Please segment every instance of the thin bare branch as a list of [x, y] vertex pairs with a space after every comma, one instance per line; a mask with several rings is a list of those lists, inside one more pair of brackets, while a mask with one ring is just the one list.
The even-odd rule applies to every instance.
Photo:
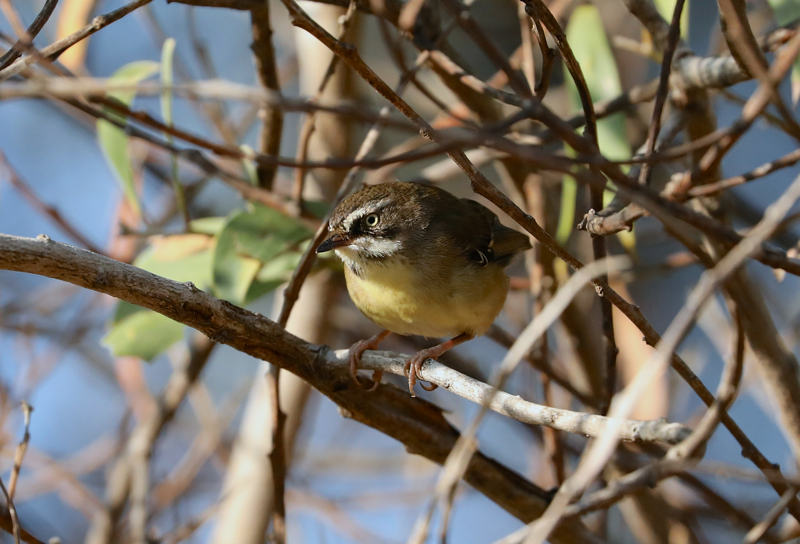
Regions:
[[[421, 368], [420, 379], [436, 384], [454, 394], [480, 405], [485, 406], [490, 410], [527, 424], [543, 426], [565, 432], [597, 438], [615, 427], [622, 441], [640, 443], [658, 443], [673, 445], [683, 441], [692, 431], [681, 424], [668, 422], [664, 419], [649, 421], [626, 420], [619, 425], [603, 416], [554, 408], [527, 401], [518, 396], [495, 390], [493, 386], [472, 378], [433, 360], [429, 360]], [[403, 376], [407, 356], [397, 353], [378, 351], [369, 351], [364, 354], [360, 368]], [[340, 350], [330, 354], [327, 363], [344, 369], [348, 364], [347, 350]]]
[[47, 22], [58, 4], [58, 0], [47, 0], [34, 20], [27, 28], [24, 43], [20, 40], [5, 53], [0, 58], [0, 70], [5, 69], [21, 55], [25, 48], [25, 45], [32, 44], [33, 39], [36, 37]]
[[[54, 60], [65, 51], [74, 45], [139, 8], [147, 4], [153, 0], [136, 0], [106, 14], [95, 17], [90, 24], [71, 35], [61, 39], [40, 50], [41, 54], [47, 56], [50, 60]], [[12, 64], [0, 71], [0, 82], [20, 73], [38, 60], [35, 55], [30, 55], [17, 60]]]

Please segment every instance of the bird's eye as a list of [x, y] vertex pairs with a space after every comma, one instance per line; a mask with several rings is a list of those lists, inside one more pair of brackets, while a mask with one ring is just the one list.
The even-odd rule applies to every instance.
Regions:
[[378, 214], [373, 213], [368, 215], [367, 215], [365, 219], [365, 224], [370, 227], [375, 227], [379, 222], [379, 218]]

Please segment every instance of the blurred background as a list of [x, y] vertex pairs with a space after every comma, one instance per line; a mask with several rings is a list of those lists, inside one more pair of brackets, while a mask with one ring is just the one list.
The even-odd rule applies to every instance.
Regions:
[[[32, 275], [0, 271], [0, 466], [5, 481], [24, 430], [21, 400], [33, 405], [29, 444], [14, 498], [23, 527], [41, 540], [84, 541], [94, 518], [105, 506], [109, 475], [131, 432], [157, 409], [154, 399], [188, 357], [208, 357], [202, 375], [156, 441], [151, 458], [147, 534], [155, 542], [250, 542], [245, 525], [272, 507], [268, 454], [271, 407], [265, 379], [268, 365], [102, 295]], [[99, 128], [97, 120], [64, 100], [17, 99], [0, 101], [0, 233], [30, 237], [42, 234], [184, 281], [277, 320], [285, 285], [348, 170], [310, 169], [304, 173], [305, 214], [291, 216], [248, 201], [225, 180], [136, 137]], [[154, 1], [141, 7], [61, 54], [57, 66], [75, 75], [105, 78], [127, 74], [130, 80], [216, 81], [279, 89], [284, 97], [315, 98], [332, 56], [325, 47], [292, 24], [280, 1], [249, 11]], [[287, 414], [287, 542], [404, 542], [433, 494], [440, 466], [407, 452], [399, 442], [341, 416], [334, 404], [284, 372], [281, 399]], [[276, 112], [244, 100], [197, 99], [178, 93], [173, 96], [132, 96], [130, 106], [206, 139], [236, 148], [317, 161], [354, 157], [371, 124], [359, 116], [284, 111], [282, 135], [265, 143], [264, 124]], [[648, 35], [623, 2], [555, 0], [547, 3], [564, 27], [597, 103], [658, 78], [660, 60]], [[748, 529], [685, 480], [668, 480], [584, 521], [612, 542], [739, 542]], [[703, 269], [654, 219], [643, 218], [631, 232], [607, 238], [610, 253], [631, 255], [635, 267], [613, 285], [640, 309], [660, 333], [667, 328]], [[552, 172], [530, 172], [531, 185], [514, 184], [514, 169], [480, 147], [468, 153], [491, 180], [528, 209], [567, 248], [587, 263], [592, 256], [590, 236], [573, 228], [590, 206], [585, 189]], [[490, 413], [479, 432], [480, 450], [547, 490], [573, 471], [587, 439], [542, 430]], [[293, 311], [287, 329], [306, 340], [342, 349], [379, 331], [349, 301], [337, 260], [317, 262]], [[531, 284], [538, 258], [530, 255], [511, 266], [512, 293], [492, 335], [469, 342], [441, 358], [444, 363], [487, 382], [513, 339], [532, 318], [540, 292], [562, 283], [569, 273], [562, 262], [545, 264], [547, 287]], [[601, 380], [602, 336], [598, 298], [587, 288], [553, 329], [539, 355], [579, 390], [593, 396]], [[692, 472], [700, 483], [758, 521], [779, 498], [722, 426], [709, 441], [704, 463]], [[769, 460], [796, 477], [796, 463], [774, 405], [747, 351], [743, 382], [731, 415]], [[510, 106], [483, 114], [448, 87], [440, 71], [424, 63], [402, 95], [435, 128], [456, 130], [501, 120]], [[358, 12], [348, 18], [346, 38], [384, 81], [394, 88], [402, 77], [397, 55], [411, 68], [420, 52], [405, 33], [373, 16]], [[722, 297], [713, 300], [678, 351], [713, 392], [734, 344], [729, 316]], [[464, 483], [458, 489], [447, 534], [449, 543], [491, 543], [522, 526], [521, 522]], [[797, 149], [796, 142], [767, 119], [760, 119], [722, 162], [725, 177], [740, 174]], [[364, 182], [425, 180], [474, 199], [467, 179], [444, 154], [355, 173]], [[513, 59], [530, 24], [519, 2], [476, 0], [468, 5], [473, 18], [503, 54]], [[722, 201], [735, 228], [752, 227], [799, 171], [792, 166], [724, 194]], [[673, 371], [650, 389], [633, 417], [695, 423], [705, 411], [702, 403]], [[753, 261], [747, 266], [789, 348], [797, 354], [798, 293], [796, 277], [781, 278]], [[644, 102], [606, 119], [599, 147], [612, 159], [626, 160], [645, 142], [653, 102]], [[125, 4], [115, 0], [62, 0], [33, 43], [40, 49]], [[683, 36], [696, 54], [709, 57], [727, 52], [714, 2], [688, 1]], [[290, 201], [297, 190], [297, 168], [280, 167], [272, 173], [248, 160], [214, 155], [215, 165]], [[583, 411], [585, 406], [531, 365], [521, 364], [506, 389], [532, 401]], [[502, 75], [464, 29], [451, 25], [442, 49], [469, 73], [502, 88]], [[351, 104], [373, 113], [387, 103], [349, 69], [340, 64], [319, 99], [327, 104]], [[234, 255], [224, 247], [252, 219], [266, 238], [273, 220], [300, 233], [265, 250], [270, 258]], [[630, 381], [650, 353], [638, 330], [615, 314], [620, 388]], [[757, 84], [745, 81], [710, 96], [720, 128], [736, 120]], [[764, 36], [799, 16], [781, 2], [747, 2], [755, 36]], [[581, 110], [558, 58], [544, 103], [566, 119]], [[440, 388], [422, 396], [442, 408], [455, 428], [464, 429], [479, 407]], [[384, 128], [370, 156], [378, 157], [421, 148], [424, 142], [411, 131]], [[0, 23], [4, 39], [16, 40], [11, 11], [27, 26], [45, 6], [39, 0], [9, 0]], [[317, 21], [338, 36], [347, 8], [308, 1], [299, 3]], [[274, 71], [255, 56], [266, 16], [273, 31]], [[431, 340], [391, 337], [381, 347], [410, 354]], [[679, 160], [653, 169], [661, 183], [690, 163]], [[789, 250], [797, 239], [789, 223], [773, 242]], [[632, 449], [616, 471], [633, 470], [644, 453]], [[452, 16], [435, 1], [426, 5], [447, 29]], [[269, 540], [268, 519], [253, 523], [254, 541]], [[779, 88], [786, 102], [793, 105], [791, 76]], [[125, 511], [113, 541], [127, 542]], [[438, 513], [428, 542], [441, 542]], [[540, 50], [534, 49], [537, 80], [543, 66]], [[522, 135], [541, 131], [531, 123], [518, 130]], [[673, 3], [658, 3], [668, 21]], [[174, 178], [183, 186], [184, 197], [175, 197]], [[570, 153], [553, 143], [552, 153]], [[665, 120], [680, 115], [668, 108]]]

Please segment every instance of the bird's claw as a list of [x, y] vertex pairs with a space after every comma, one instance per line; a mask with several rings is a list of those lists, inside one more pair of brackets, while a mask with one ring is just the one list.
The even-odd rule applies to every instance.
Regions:
[[372, 385], [368, 382], [362, 382], [358, 375], [358, 368], [360, 364], [361, 357], [366, 350], [373, 350], [377, 348], [380, 341], [373, 338], [369, 340], [361, 340], [352, 345], [349, 350], [349, 368], [350, 374], [358, 386], [370, 392], [375, 391], [380, 384], [383, 373], [380, 369], [373, 371], [372, 380]]
[[423, 351], [411, 357], [406, 363], [404, 370], [405, 373], [408, 378], [409, 388], [412, 397], [415, 397], [414, 387], [418, 380], [420, 380], [420, 386], [425, 390], [430, 392], [438, 388], [438, 385], [430, 383], [426, 386], [422, 381], [422, 378], [419, 374], [422, 366], [428, 359], [435, 360], [428, 356]]

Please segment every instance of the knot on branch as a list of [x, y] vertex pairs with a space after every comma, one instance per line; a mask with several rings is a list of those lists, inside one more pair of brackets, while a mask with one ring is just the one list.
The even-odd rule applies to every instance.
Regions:
[[584, 216], [580, 223], [575, 227], [580, 231], [585, 231], [594, 236], [605, 236], [619, 232], [624, 230], [631, 231], [635, 217], [631, 217], [629, 213], [624, 213], [630, 208], [625, 208], [618, 212], [607, 215], [602, 215], [604, 211], [598, 212], [591, 208]]
[[688, 198], [688, 192], [693, 186], [691, 172], [677, 172], [671, 176], [670, 180], [665, 187], [663, 194], [671, 200], [679, 202], [685, 202]]
[[659, 419], [650, 421], [642, 421], [635, 430], [634, 435], [640, 440], [644, 442], [653, 442], [657, 440], [669, 444], [677, 444], [683, 441], [692, 433], [691, 429], [679, 423], [668, 423], [664, 417]]
[[535, 8], [533, 4], [530, 0], [521, 0], [524, 4], [524, 10], [526, 14], [530, 17], [535, 18], [536, 16], [536, 12]]

